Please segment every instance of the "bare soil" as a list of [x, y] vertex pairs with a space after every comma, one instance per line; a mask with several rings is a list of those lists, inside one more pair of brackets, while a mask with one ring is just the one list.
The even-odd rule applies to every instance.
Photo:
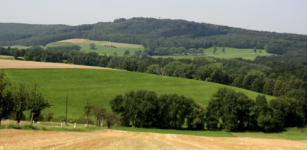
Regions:
[[298, 141], [274, 139], [239, 138], [226, 138], [206, 137], [182, 135], [147, 133], [134, 132], [110, 130], [104, 130], [86, 133], [74, 132], [63, 132], [41, 131], [32, 131], [8, 129], [2, 129], [0, 132], [0, 149], [72, 149], [70, 150], [79, 149], [108, 149], [112, 150], [119, 149], [168, 149], [197, 149], [220, 150], [257, 150], [261, 149], [274, 150], [287, 149], [292, 150], [307, 149], [307, 141]]
[[69, 64], [56, 63], [38, 62], [25, 61], [7, 60], [0, 60], [0, 69], [6, 68], [31, 69], [37, 69], [52, 68], [56, 69], [63, 68], [61, 69], [71, 68], [75, 68], [92, 69], [111, 69], [109, 68], [100, 67], [88, 66], [79, 65]]

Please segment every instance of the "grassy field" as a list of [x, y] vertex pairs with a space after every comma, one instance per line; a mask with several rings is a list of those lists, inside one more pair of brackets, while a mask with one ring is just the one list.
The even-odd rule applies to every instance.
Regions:
[[[252, 60], [256, 58], [258, 56], [269, 56], [273, 54], [266, 53], [266, 51], [262, 49], [258, 49], [255, 54], [253, 50], [254, 49], [244, 49], [230, 48], [226, 47], [225, 50], [225, 55], [222, 51], [222, 47], [217, 47], [217, 50], [215, 54], [213, 54], [213, 47], [207, 49], [206, 48], [204, 52], [205, 54], [205, 56], [209, 56], [220, 58], [238, 58], [240, 57], [244, 59], [248, 59]], [[180, 59], [184, 58], [188, 59], [192, 59], [195, 57], [200, 57], [204, 56], [204, 55], [186, 55], [188, 56], [180, 55], [175, 55], [171, 56], [152, 56], [155, 58], [161, 57], [166, 58], [171, 57], [176, 59]]]
[[12, 48], [22, 49], [26, 49], [30, 47], [26, 46], [18, 45], [15, 45], [11, 46], [2, 46], [5, 48], [9, 47]]
[[[65, 40], [51, 43], [47, 44], [44, 48], [49, 47], [64, 46], [77, 45], [81, 46], [81, 51], [90, 52], [96, 52], [101, 55], [105, 54], [108, 55], [112, 55], [115, 51], [119, 56], [123, 56], [125, 50], [129, 50], [130, 51], [130, 55], [134, 55], [134, 51], [137, 50], [144, 50], [144, 47], [140, 45], [132, 44], [120, 43], [105, 41], [97, 41], [85, 39], [68, 39], [70, 40]], [[161, 57], [164, 58], [172, 57], [170, 58], [181, 59], [192, 59], [195, 57], [210, 56], [220, 58], [238, 58], [240, 57], [244, 59], [248, 59], [252, 60], [254, 59], [258, 56], [269, 56], [273, 54], [266, 53], [266, 51], [262, 49], [258, 49], [255, 54], [253, 50], [254, 49], [242, 49], [225, 47], [225, 53], [222, 52], [222, 47], [217, 47], [217, 50], [215, 54], [213, 54], [213, 47], [212, 47], [210, 48], [205, 49], [204, 54], [205, 55], [181, 55], [159, 56], [151, 56], [155, 58]], [[10, 47], [12, 48], [25, 49], [30, 47], [25, 46], [15, 45]], [[90, 49], [90, 44], [93, 43], [97, 46], [95, 50]], [[104, 46], [106, 45], [111, 45], [116, 46], [116, 48], [108, 47]]]
[[247, 137], [258, 138], [275, 139], [281, 139], [298, 140], [307, 140], [307, 126], [306, 126], [302, 128], [293, 127], [295, 128], [287, 128], [286, 131], [274, 133], [270, 133], [256, 132], [251, 132], [233, 133], [231, 134], [237, 137]]
[[[90, 52], [96, 52], [99, 54], [113, 55], [114, 51], [115, 52], [120, 56], [123, 56], [125, 50], [129, 50], [130, 51], [130, 55], [133, 55], [135, 50], [144, 50], [144, 47], [140, 45], [132, 44], [120, 43], [105, 41], [98, 41], [83, 39], [69, 39], [71, 40], [67, 40], [50, 43], [46, 45], [46, 47], [50, 47], [63, 46], [77, 45], [81, 46], [81, 51]], [[93, 43], [96, 45], [96, 49], [94, 50], [90, 49], [90, 46], [88, 46], [92, 43]], [[104, 46], [106, 45], [111, 45], [116, 46], [116, 48], [108, 47]]]
[[0, 59], [3, 60], [14, 60], [16, 59], [12, 56], [8, 56], [0, 55]]
[[[159, 94], [166, 93], [176, 93], [191, 97], [197, 102], [205, 106], [208, 104], [212, 94], [216, 92], [219, 87], [228, 87], [238, 91], [244, 92], [246, 94], [251, 98], [255, 98], [259, 93], [229, 86], [214, 83], [188, 79], [178, 78], [141, 73], [131, 72], [126, 71], [106, 70], [80, 69], [4, 69], [13, 84], [17, 84], [19, 82], [24, 83], [28, 88], [33, 88], [35, 82], [37, 86], [36, 88], [38, 92], [42, 92], [45, 98], [51, 103], [52, 107], [45, 110], [47, 112], [52, 111], [56, 117], [63, 116], [65, 115], [65, 108], [66, 94], [68, 94], [68, 118], [72, 118], [76, 119], [83, 116], [83, 107], [87, 101], [88, 102], [105, 106], [110, 112], [109, 101], [118, 94], [123, 94], [128, 91], [142, 89], [155, 91]], [[265, 96], [269, 99], [272, 99], [272, 96]]]

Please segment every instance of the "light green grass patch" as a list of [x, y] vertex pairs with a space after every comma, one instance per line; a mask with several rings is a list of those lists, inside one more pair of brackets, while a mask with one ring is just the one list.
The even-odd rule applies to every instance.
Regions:
[[254, 59], [258, 56], [268, 56], [273, 55], [268, 53], [265, 50], [261, 49], [257, 49], [255, 54], [254, 50], [253, 52], [253, 49], [241, 49], [225, 47], [225, 53], [222, 52], [222, 47], [217, 47], [217, 50], [215, 54], [213, 54], [213, 47], [209, 48], [204, 50], [206, 51], [204, 51], [207, 56], [211, 56], [219, 58], [240, 58], [253, 60]]
[[16, 59], [12, 56], [6, 56], [0, 55], [0, 59], [5, 60], [14, 60]]
[[[152, 56], [155, 58], [161, 57], [164, 58], [168, 58], [170, 57], [176, 59], [192, 59], [195, 57], [212, 56], [212, 57], [221, 58], [227, 58], [225, 59], [234, 58], [240, 58], [253, 60], [258, 56], [268, 56], [273, 55], [266, 52], [265, 50], [261, 49], [257, 49], [256, 53], [254, 53], [253, 49], [242, 49], [225, 47], [225, 53], [222, 52], [222, 47], [217, 47], [217, 50], [215, 54], [213, 54], [213, 47], [205, 49], [204, 54], [205, 55], [180, 55], [162, 56]], [[261, 54], [260, 52], [261, 50]]]
[[[47, 47], [66, 46], [74, 45], [78, 45], [81, 47], [81, 51], [88, 52], [96, 52], [101, 55], [105, 54], [108, 55], [113, 55], [114, 52], [116, 52], [118, 56], [123, 56], [125, 50], [129, 50], [131, 56], [132, 55], [133, 55], [135, 50], [144, 50], [144, 47], [140, 45], [132, 44], [120, 43], [105, 41], [98, 41], [83, 39], [83, 41], [80, 40], [80, 42], [74, 42], [73, 39], [69, 39], [71, 40], [67, 40], [55, 42], [47, 44], [45, 48]], [[90, 44], [93, 43], [96, 45], [96, 49], [92, 50], [91, 48], [90, 50]], [[117, 48], [108, 47], [104, 46], [106, 45], [112, 45], [116, 47]]]
[[[38, 92], [42, 92], [43, 96], [52, 104], [51, 108], [46, 109], [45, 112], [54, 112], [54, 117], [65, 116], [65, 108], [66, 94], [68, 94], [68, 119], [76, 119], [83, 116], [83, 107], [87, 101], [99, 105], [103, 105], [110, 112], [111, 110], [108, 102], [118, 94], [123, 94], [128, 91], [141, 89], [153, 91], [159, 94], [167, 93], [175, 93], [193, 98], [196, 102], [206, 106], [208, 103], [213, 93], [217, 92], [218, 88], [227, 87], [247, 94], [251, 99], [262, 93], [258, 93], [251, 91], [215, 83], [189, 79], [179, 78], [142, 73], [123, 71], [109, 70], [75, 69], [6, 69], [5, 72], [10, 79], [13, 85], [15, 85], [19, 82], [24, 83], [29, 88], [34, 88], [34, 83], [36, 83], [36, 88]], [[266, 96], [268, 100], [275, 98], [270, 96]]]
[[276, 139], [281, 139], [298, 140], [307, 140], [307, 131], [306, 126], [303, 128], [296, 128], [298, 127], [291, 128], [287, 128], [286, 131], [274, 133], [270, 133], [256, 132], [249, 132], [235, 133], [237, 132], [232, 133], [234, 136], [239, 137], [244, 137], [259, 138]]
[[235, 136], [227, 132], [221, 131], [205, 131], [201, 130], [199, 131], [187, 130], [183, 130], [165, 129], [159, 129], [145, 128], [141, 128], [123, 127], [112, 127], [112, 129], [117, 130], [127, 131], [136, 132], [156, 133], [165, 134], [173, 134], [190, 135], [198, 136], [215, 137], [233, 137]]
[[14, 45], [12, 46], [3, 46], [4, 48], [8, 48], [8, 47], [12, 48], [23, 49], [28, 49], [30, 47], [26, 46], [18, 45]]

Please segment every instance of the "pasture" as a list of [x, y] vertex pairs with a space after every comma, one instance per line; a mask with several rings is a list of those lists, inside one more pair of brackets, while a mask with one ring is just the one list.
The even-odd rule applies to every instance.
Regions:
[[[98, 41], [83, 39], [68, 39], [70, 40], [66, 40], [50, 43], [45, 46], [45, 48], [47, 47], [66, 46], [74, 45], [78, 45], [81, 47], [81, 51], [90, 52], [96, 52], [101, 55], [105, 54], [108, 55], [113, 55], [114, 52], [116, 52], [118, 56], [123, 56], [125, 50], [129, 50], [130, 51], [130, 55], [133, 55], [135, 50], [144, 50], [144, 47], [140, 45], [132, 44], [120, 43], [105, 41]], [[90, 49], [90, 44], [93, 43], [97, 46], [96, 47], [93, 51], [93, 49]], [[111, 44], [117, 48], [110, 47]], [[104, 46], [107, 45], [109, 46]]]
[[240, 58], [253, 60], [258, 56], [268, 56], [273, 55], [268, 53], [264, 50], [262, 49], [258, 49], [255, 54], [253, 50], [254, 49], [241, 49], [225, 47], [225, 53], [222, 52], [222, 47], [217, 47], [217, 50], [215, 54], [213, 52], [214, 47], [209, 48], [205, 49], [204, 54], [205, 55], [179, 55], [161, 56], [153, 56], [151, 57], [157, 58], [161, 57], [163, 58], [167, 58], [169, 57], [177, 59], [192, 59], [195, 57], [212, 56], [212, 57], [229, 59], [230, 58]]
[[12, 56], [8, 56], [0, 55], [0, 59], [3, 60], [14, 60], [16, 59]]
[[14, 45], [12, 46], [2, 46], [5, 48], [9, 48], [7, 47], [13, 48], [22, 49], [26, 49], [30, 47], [26, 46], [18, 45]]
[[[212, 94], [222, 87], [227, 87], [245, 93], [251, 98], [255, 98], [259, 93], [238, 88], [215, 83], [189, 79], [179, 78], [142, 73], [117, 70], [97, 69], [5, 69], [5, 72], [10, 79], [12, 84], [15, 85], [22, 83], [29, 88], [34, 88], [34, 83], [36, 83], [36, 88], [38, 92], [42, 92], [43, 96], [51, 103], [52, 107], [44, 111], [47, 112], [54, 112], [55, 117], [64, 116], [65, 114], [65, 106], [66, 96], [68, 93], [68, 118], [72, 119], [76, 119], [83, 116], [83, 107], [87, 101], [98, 105], [102, 105], [110, 111], [109, 101], [118, 94], [123, 94], [128, 91], [133, 90], [138, 90], [142, 89], [147, 90], [154, 91], [159, 94], [168, 93], [175, 93], [193, 98], [198, 103], [207, 106]], [[266, 96], [268, 100], [275, 98], [270, 96]]]

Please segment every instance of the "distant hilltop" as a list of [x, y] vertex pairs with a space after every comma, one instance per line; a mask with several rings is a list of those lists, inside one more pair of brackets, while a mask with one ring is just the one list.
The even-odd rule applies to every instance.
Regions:
[[75, 26], [61, 25], [45, 25], [10, 23], [0, 23], [0, 45], [4, 46], [19, 45], [32, 46], [45, 45], [52, 42], [68, 39], [79, 38], [104, 41], [108, 41], [135, 44], [140, 44], [150, 51], [160, 47], [174, 47], [195, 48], [207, 48], [215, 46], [221, 47], [246, 48], [250, 48], [265, 49], [267, 52], [280, 55], [285, 54], [297, 55], [298, 54], [306, 54], [307, 44], [307, 35], [292, 34], [260, 31], [250, 30], [225, 26], [194, 22], [183, 20], [161, 19], [136, 17], [129, 19], [122, 18], [116, 19], [112, 22], [101, 22], [94, 24], [88, 24]]

